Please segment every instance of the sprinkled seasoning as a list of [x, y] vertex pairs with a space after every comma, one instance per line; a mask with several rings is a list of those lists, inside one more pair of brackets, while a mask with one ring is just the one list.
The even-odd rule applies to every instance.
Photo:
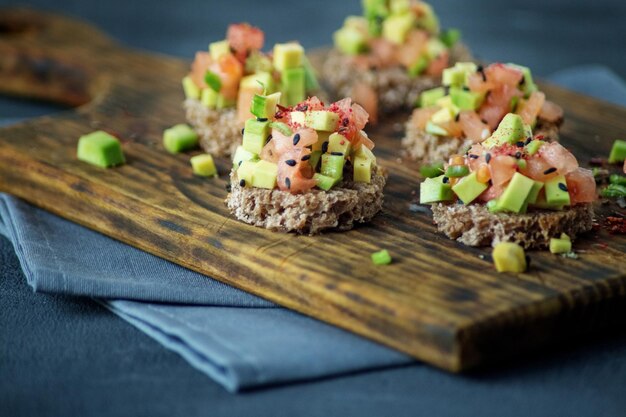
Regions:
[[342, 121], [342, 126], [347, 127], [349, 124], [349, 119], [347, 118], [343, 118]]
[[293, 144], [294, 146], [298, 144], [300, 140], [301, 137], [300, 134], [296, 133], [294, 136], [293, 140]]
[[306, 155], [301, 158], [301, 161], [306, 161], [310, 159], [311, 157], [310, 153], [309, 155]]
[[567, 184], [561, 183], [558, 184], [559, 189], [565, 192], [568, 192], [568, 189], [566, 185]]
[[308, 105], [306, 104], [299, 104], [296, 108], [295, 110], [297, 111], [306, 112], [308, 109]]
[[241, 179], [239, 183], [239, 184], [241, 187], [245, 187], [246, 183], [245, 179]]
[[296, 165], [296, 161], [292, 159], [288, 160], [286, 160], [285, 163], [290, 166], [293, 167]]
[[552, 167], [548, 169], [543, 172], [544, 175], [548, 175], [557, 171], [557, 168], [553, 167]]
[[290, 178], [287, 177], [285, 180], [285, 183], [288, 189], [292, 188], [291, 187], [291, 182]]
[[326, 153], [328, 149], [329, 143], [328, 141], [324, 142], [323, 143], [321, 149], [322, 153]]
[[485, 155], [485, 159], [486, 163], [489, 163], [491, 159], [491, 155], [492, 154], [488, 153]]

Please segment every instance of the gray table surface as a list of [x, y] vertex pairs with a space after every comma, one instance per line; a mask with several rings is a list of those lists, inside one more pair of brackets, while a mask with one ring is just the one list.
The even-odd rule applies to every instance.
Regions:
[[[596, 335], [574, 345], [565, 344], [490, 370], [466, 376], [453, 376], [421, 365], [231, 395], [175, 355], [90, 300], [35, 294], [27, 286], [10, 243], [0, 237], [0, 416], [201, 416], [411, 416], [415, 415], [444, 416], [474, 415], [479, 416], [626, 416], [626, 330], [610, 335]], [[499, 2], [488, 0], [467, 2], [437, 1], [439, 13], [448, 26], [461, 27], [477, 55], [486, 58], [530, 64], [540, 76], [575, 64], [594, 63], [606, 64], [626, 78], [626, 24], [626, 2], [604, 0], [589, 2], [568, 0]], [[195, 50], [222, 36], [228, 22], [246, 20], [265, 28], [269, 43], [287, 39], [299, 39], [308, 47], [329, 44], [330, 32], [340, 24], [343, 15], [358, 12], [358, 1], [316, 1], [308, 5], [274, 1], [134, 1], [37, 0], [21, 3], [67, 13], [90, 20], [127, 45], [190, 58]], [[60, 110], [51, 106], [0, 98], [0, 119], [31, 117]]]

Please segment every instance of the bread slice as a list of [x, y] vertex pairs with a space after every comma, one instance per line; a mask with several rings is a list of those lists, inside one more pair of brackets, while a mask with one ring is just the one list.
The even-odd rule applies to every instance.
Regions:
[[184, 105], [187, 121], [192, 125], [199, 136], [200, 140], [200, 145], [204, 151], [218, 157], [224, 156], [229, 157], [234, 153], [237, 147], [241, 142], [242, 131], [243, 125], [237, 119], [237, 113], [235, 109], [224, 109], [220, 110], [207, 108], [199, 100], [193, 99], [186, 99]]
[[[444, 137], [430, 134], [416, 127], [412, 120], [409, 120], [406, 125], [406, 134], [402, 141], [402, 146], [408, 158], [424, 163], [431, 163], [446, 160], [451, 156], [457, 154], [462, 154], [474, 143], [471, 139], [463, 138]], [[544, 136], [546, 141], [558, 141], [561, 121], [554, 123], [539, 119], [535, 132], [535, 136], [540, 135]]]
[[[391, 113], [404, 109], [412, 109], [421, 92], [439, 86], [441, 81], [440, 77], [425, 76], [411, 77], [405, 68], [400, 66], [395, 66], [387, 68], [365, 70], [357, 65], [354, 57], [347, 56], [334, 49], [328, 55], [322, 67], [322, 78], [333, 99], [352, 96], [352, 87], [358, 83], [364, 83], [372, 87], [377, 93], [379, 101], [379, 109], [381, 113]], [[451, 50], [451, 63], [472, 61], [473, 59], [467, 47], [458, 43]]]
[[559, 211], [550, 211], [544, 210], [530, 211], [526, 214], [492, 213], [483, 204], [473, 204], [469, 205], [436, 203], [432, 206], [433, 218], [439, 230], [449, 237], [469, 246], [493, 246], [502, 241], [518, 243], [526, 249], [533, 248], [544, 248], [548, 246], [551, 238], [560, 236], [564, 232], [573, 239], [579, 234], [591, 230], [593, 225], [594, 212], [592, 203], [577, 205], [567, 210]]
[[368, 222], [381, 210], [383, 203], [383, 189], [387, 180], [381, 169], [377, 169], [372, 175], [371, 183], [359, 183], [346, 180], [327, 192], [315, 189], [303, 194], [294, 194], [276, 189], [272, 190], [240, 186], [236, 172], [231, 172], [231, 190], [225, 202], [232, 214], [238, 219], [249, 224], [275, 231], [314, 235], [326, 230], [335, 230], [344, 231], [352, 229], [355, 224]]

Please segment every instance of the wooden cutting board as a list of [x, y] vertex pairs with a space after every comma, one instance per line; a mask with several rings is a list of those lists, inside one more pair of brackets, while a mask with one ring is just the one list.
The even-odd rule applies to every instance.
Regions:
[[[314, 238], [274, 233], [234, 221], [223, 204], [230, 161], [218, 160], [221, 178], [210, 180], [193, 177], [187, 155], [171, 156], [161, 146], [162, 130], [184, 120], [180, 81], [190, 62], [122, 48], [86, 24], [28, 10], [1, 10], [0, 15], [0, 90], [4, 93], [39, 98], [78, 107], [53, 117], [43, 117], [0, 130], [0, 190], [17, 196], [58, 215], [153, 254], [293, 309], [392, 347], [446, 370], [460, 371], [518, 353], [567, 336], [576, 336], [626, 315], [626, 238], [598, 230], [575, 242], [581, 259], [566, 259], [543, 252], [531, 252], [532, 266], [527, 274], [496, 274], [488, 257], [490, 250], [465, 247], [438, 234], [429, 215], [409, 210], [420, 180], [414, 164], [398, 160], [403, 116], [368, 131], [376, 143], [380, 162], [390, 171], [384, 210], [372, 223], [347, 233], [329, 233]], [[567, 117], [562, 138], [584, 165], [593, 155], [607, 155], [613, 139], [626, 136], [626, 110], [544, 84], [548, 96], [566, 109]], [[78, 136], [100, 128], [120, 136], [129, 163], [116, 169], [103, 170], [77, 161], [75, 153]], [[391, 266], [374, 267], [369, 254], [385, 247], [395, 257]]]

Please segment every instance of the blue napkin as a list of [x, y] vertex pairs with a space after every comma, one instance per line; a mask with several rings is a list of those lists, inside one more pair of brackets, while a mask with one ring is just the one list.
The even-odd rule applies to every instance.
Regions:
[[[113, 240], [33, 207], [15, 198], [0, 194], [0, 232], [12, 241], [29, 284], [37, 291], [97, 297], [102, 304], [168, 348], [177, 352], [192, 365], [232, 391], [263, 385], [323, 377], [384, 367], [415, 363], [409, 357], [331, 326], [278, 307], [268, 302]], [[558, 73], [553, 79], [563, 85], [626, 105], [626, 85], [616, 76], [601, 66]]]

